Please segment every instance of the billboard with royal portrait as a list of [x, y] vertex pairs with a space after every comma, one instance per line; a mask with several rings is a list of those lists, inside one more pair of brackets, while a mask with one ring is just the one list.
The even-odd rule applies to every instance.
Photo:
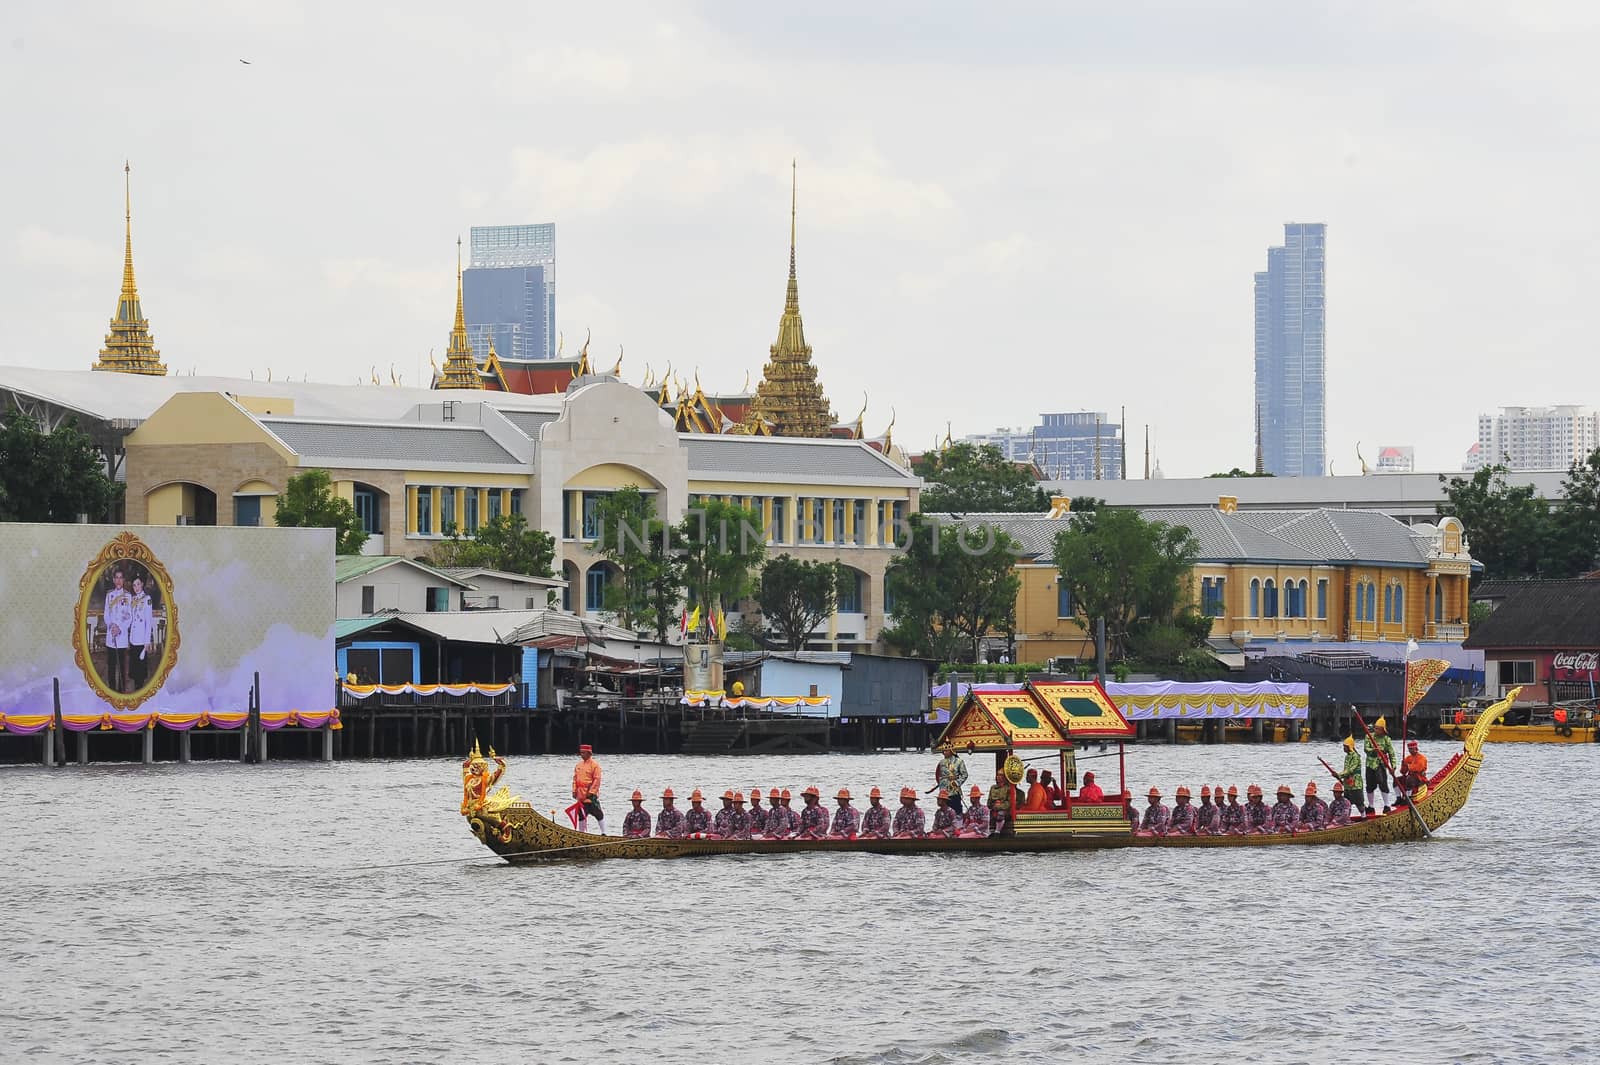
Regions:
[[64, 713], [156, 710], [180, 713], [246, 709], [254, 676], [261, 676], [263, 710], [326, 710], [332, 702], [334, 592], [332, 531], [316, 529], [12, 524], [0, 524], [0, 601], [0, 714], [50, 713], [58, 683]]

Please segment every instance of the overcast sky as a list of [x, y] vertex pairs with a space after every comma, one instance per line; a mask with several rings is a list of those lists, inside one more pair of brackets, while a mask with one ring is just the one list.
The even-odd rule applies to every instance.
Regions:
[[1033, 423], [1042, 411], [1128, 408], [1135, 476], [1146, 422], [1168, 476], [1252, 465], [1252, 279], [1287, 220], [1328, 223], [1328, 452], [1337, 473], [1355, 473], [1357, 440], [1371, 463], [1380, 444], [1416, 444], [1420, 469], [1457, 469], [1476, 433], [1476, 414], [1499, 404], [1599, 403], [1594, 335], [1599, 7], [1573, 3], [1152, 3], [707, 5], [333, 4], [149, 0], [138, 4], [33, 3], [7, 12], [0, 75], [6, 118], [0, 226], [0, 363], [86, 369], [101, 345], [119, 288], [123, 158], [133, 160], [135, 255], [142, 298], [163, 357], [174, 371], [351, 381], [392, 367], [411, 385], [444, 347], [453, 312], [455, 239], [473, 225], [554, 221], [558, 228], [558, 321], [569, 355], [592, 328], [594, 361], [608, 366], [625, 344], [624, 376], [638, 383], [648, 361], [731, 391], [759, 376], [781, 312], [787, 257], [790, 158], [798, 158], [800, 301], [822, 382], [841, 418], [853, 417], [867, 394], [872, 432], [898, 411], [897, 439], [918, 449], [942, 435]]

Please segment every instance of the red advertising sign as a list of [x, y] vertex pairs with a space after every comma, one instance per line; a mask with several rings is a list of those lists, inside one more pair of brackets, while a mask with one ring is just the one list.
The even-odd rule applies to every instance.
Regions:
[[1600, 680], [1600, 651], [1582, 651], [1578, 652], [1560, 652], [1553, 655], [1552, 667], [1556, 680], [1576, 680], [1591, 679]]

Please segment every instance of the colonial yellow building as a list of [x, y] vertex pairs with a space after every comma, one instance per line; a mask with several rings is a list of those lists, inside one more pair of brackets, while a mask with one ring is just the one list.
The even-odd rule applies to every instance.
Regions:
[[[1407, 525], [1379, 512], [1329, 509], [1239, 511], [1232, 497], [1222, 497], [1217, 507], [1152, 509], [1144, 517], [1190, 528], [1200, 548], [1190, 587], [1194, 605], [1213, 619], [1212, 640], [1218, 646], [1289, 642], [1338, 642], [1428, 640], [1459, 642], [1467, 635], [1467, 588], [1472, 562], [1463, 528], [1454, 517], [1432, 524]], [[1065, 511], [1038, 515], [964, 515], [966, 524], [988, 523], [1004, 529], [1022, 544], [1014, 653], [1017, 661], [1039, 661], [1060, 656], [1091, 658], [1094, 646], [1051, 559], [1056, 534], [1074, 519]]]

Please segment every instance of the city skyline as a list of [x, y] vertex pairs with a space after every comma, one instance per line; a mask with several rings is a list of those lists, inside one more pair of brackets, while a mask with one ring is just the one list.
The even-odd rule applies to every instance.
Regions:
[[[1074, 405], [1110, 410], [1125, 402], [1171, 476], [1252, 465], [1250, 332], [1240, 288], [1283, 218], [1325, 220], [1337, 233], [1337, 369], [1327, 382], [1327, 460], [1337, 473], [1357, 470], [1356, 441], [1411, 440], [1420, 469], [1457, 469], [1486, 394], [1503, 403], [1600, 402], [1600, 384], [1582, 378], [1594, 229], [1583, 184], [1594, 118], [1576, 71], [1600, 33], [1575, 7], [1531, 17], [1423, 6], [1383, 18], [1356, 10], [1337, 19], [1249, 3], [1223, 13], [1028, 9], [1008, 18], [938, 4], [920, 8], [912, 32], [893, 14], [821, 8], [797, 19], [759, 10], [633, 8], [631, 17], [562, 10], [485, 34], [485, 18], [415, 9], [374, 21], [372, 8], [315, 9], [291, 1], [270, 10], [129, 8], [89, 22], [43, 8], [18, 12], [0, 82], [18, 100], [13, 150], [36, 163], [7, 175], [15, 210], [0, 225], [0, 363], [81, 366], [102, 346], [122, 259], [122, 158], [137, 171], [139, 291], [171, 371], [326, 379], [425, 379], [453, 303], [450, 243], [474, 221], [546, 218], [563, 228], [559, 331], [626, 354], [630, 381], [668, 365], [726, 389], [759, 372], [772, 339], [771, 277], [783, 269], [790, 158], [806, 178], [806, 338], [842, 417], [869, 395], [868, 419], [916, 448], [957, 429], [1025, 423], [1068, 368]], [[1042, 134], [1009, 101], [1043, 97], [1089, 101]], [[540, 99], [539, 123], [520, 121], [525, 100]]]

